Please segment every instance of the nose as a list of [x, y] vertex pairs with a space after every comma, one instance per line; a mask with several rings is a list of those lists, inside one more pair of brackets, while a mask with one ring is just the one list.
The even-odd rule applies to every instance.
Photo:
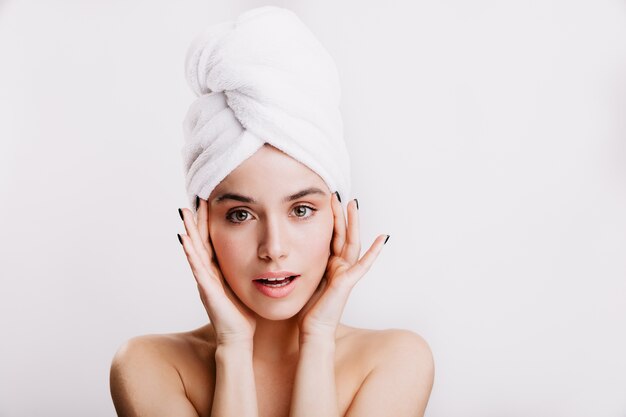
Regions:
[[259, 258], [270, 261], [276, 261], [284, 259], [288, 256], [288, 238], [285, 226], [275, 219], [268, 219], [262, 224], [261, 234], [258, 247], [258, 254]]

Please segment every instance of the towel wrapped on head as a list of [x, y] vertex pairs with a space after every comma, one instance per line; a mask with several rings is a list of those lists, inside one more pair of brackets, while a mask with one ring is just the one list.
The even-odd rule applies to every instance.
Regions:
[[246, 11], [234, 20], [213, 25], [195, 38], [188, 50], [186, 60], [186, 78], [197, 98], [190, 106], [183, 124], [185, 141], [182, 151], [187, 193], [191, 207], [194, 211], [196, 196], [206, 200], [215, 187], [231, 172], [266, 143], [270, 144], [310, 168], [324, 180], [331, 192], [338, 191], [345, 207], [350, 194], [350, 162], [343, 136], [343, 124], [339, 109], [340, 91], [339, 76], [332, 58], [312, 33], [292, 11], [274, 6], [265, 6]]

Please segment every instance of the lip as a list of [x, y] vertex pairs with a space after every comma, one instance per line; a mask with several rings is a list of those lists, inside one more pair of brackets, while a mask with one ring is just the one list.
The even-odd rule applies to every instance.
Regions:
[[[287, 296], [294, 290], [296, 285], [299, 280], [299, 274], [289, 282], [289, 283], [283, 286], [279, 287], [272, 287], [264, 284], [257, 280], [253, 281], [253, 283], [258, 290], [263, 294], [268, 297], [273, 298], [282, 298]], [[286, 275], [279, 275], [282, 277]]]
[[287, 271], [268, 271], [253, 278], [253, 280], [265, 279], [272, 278], [280, 278], [292, 276], [299, 276], [299, 274], [293, 272]]

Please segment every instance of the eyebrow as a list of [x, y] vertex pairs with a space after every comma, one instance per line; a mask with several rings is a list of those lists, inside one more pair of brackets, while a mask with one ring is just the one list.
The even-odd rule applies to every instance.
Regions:
[[[252, 198], [234, 193], [223, 193], [214, 200], [217, 204], [226, 200], [232, 200], [247, 203], [253, 204], [257, 204], [259, 202]], [[316, 187], [310, 187], [308, 188], [288, 196], [283, 199], [283, 202], [287, 202], [295, 200], [303, 197], [309, 195], [313, 194], [326, 195], [326, 193], [320, 189]]]

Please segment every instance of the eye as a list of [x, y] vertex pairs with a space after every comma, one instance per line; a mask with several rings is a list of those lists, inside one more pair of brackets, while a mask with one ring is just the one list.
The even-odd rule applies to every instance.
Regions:
[[[313, 208], [305, 205], [300, 205], [295, 207], [294, 207], [293, 211], [298, 218], [307, 218], [312, 216], [314, 211], [316, 211], [317, 210]], [[310, 214], [307, 215], [307, 210]]]
[[[232, 223], [239, 224], [251, 219], [252, 217], [251, 213], [246, 210], [242, 209], [231, 210], [226, 216], [226, 219]], [[318, 210], [312, 207], [304, 205], [298, 205], [292, 210], [296, 217], [302, 219], [310, 218], [313, 214], [313, 212]]]
[[230, 212], [226, 215], [227, 220], [233, 223], [241, 223], [247, 220], [252, 215], [247, 211], [242, 209], [238, 209]]

